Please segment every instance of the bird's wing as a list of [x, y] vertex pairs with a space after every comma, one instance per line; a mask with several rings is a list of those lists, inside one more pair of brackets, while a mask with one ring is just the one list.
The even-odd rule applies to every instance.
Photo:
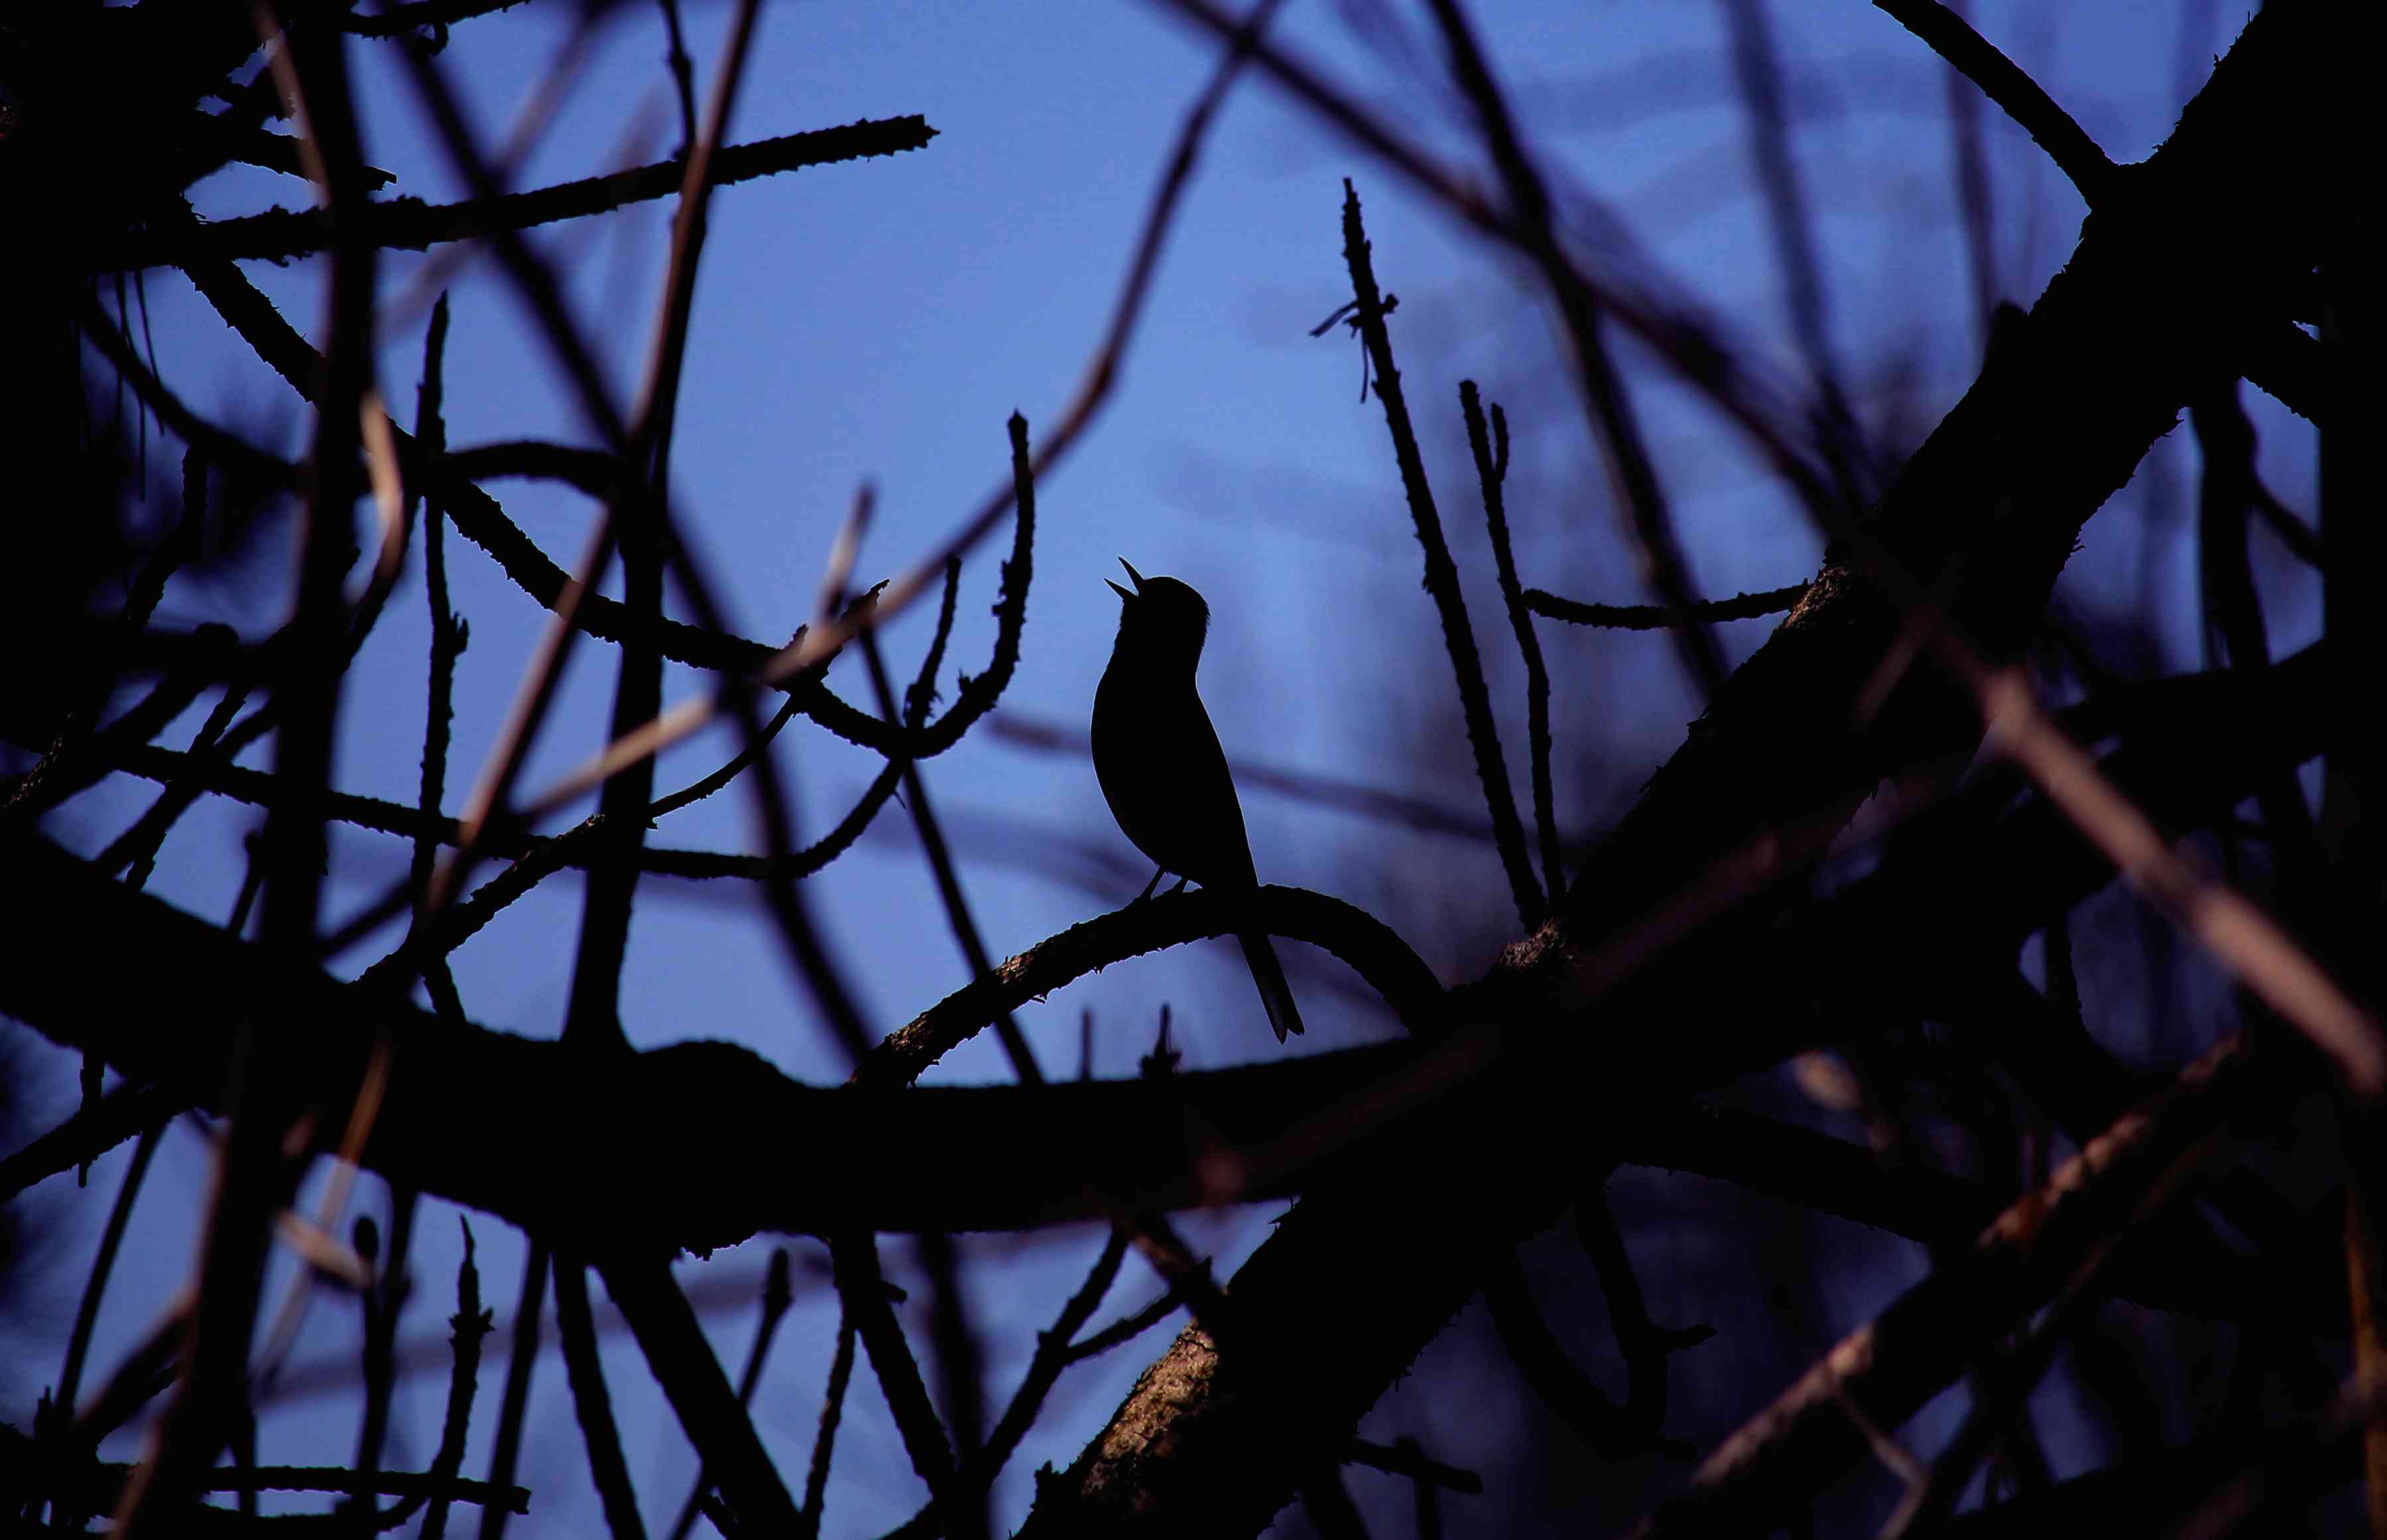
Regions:
[[1206, 887], [1255, 886], [1257, 877], [1246, 828], [1226, 757], [1208, 716], [1197, 697], [1181, 735], [1182, 760], [1178, 792], [1181, 826], [1189, 843], [1188, 858], [1199, 865], [1176, 868]]
[[1101, 786], [1121, 829], [1143, 852], [1163, 869], [1209, 886], [1251, 885], [1256, 880], [1246, 834], [1225, 756], [1197, 694], [1188, 689], [1151, 689], [1116, 677], [1115, 667], [1098, 689], [1093, 731], [1094, 762]]

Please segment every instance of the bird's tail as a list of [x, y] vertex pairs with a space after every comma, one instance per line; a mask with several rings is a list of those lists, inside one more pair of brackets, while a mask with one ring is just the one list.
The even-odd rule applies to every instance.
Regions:
[[1282, 966], [1267, 935], [1248, 932], [1238, 938], [1257, 988], [1270, 1024], [1281, 1042], [1290, 1035], [1300, 1035], [1305, 1029]]

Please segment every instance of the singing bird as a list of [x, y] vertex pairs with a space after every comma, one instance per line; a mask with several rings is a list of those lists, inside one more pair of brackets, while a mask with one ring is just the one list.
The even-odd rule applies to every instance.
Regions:
[[[1246, 831], [1225, 756], [1196, 689], [1195, 674], [1210, 614], [1199, 592], [1173, 577], [1144, 578], [1121, 558], [1134, 589], [1109, 583], [1124, 605], [1114, 651], [1096, 692], [1091, 731], [1092, 758], [1103, 792], [1122, 831], [1159, 869], [1154, 877], [1171, 872], [1218, 892], [1254, 891], [1258, 885]], [[1253, 930], [1237, 937], [1279, 1041], [1305, 1030], [1281, 965], [1266, 934]]]

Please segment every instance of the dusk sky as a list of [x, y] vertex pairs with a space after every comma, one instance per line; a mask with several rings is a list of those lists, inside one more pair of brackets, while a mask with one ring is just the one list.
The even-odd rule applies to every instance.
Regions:
[[[1385, 428], [1349, 335], [1309, 332], [1350, 295], [1340, 231], [1343, 178], [1358, 185], [1382, 283], [1401, 297], [1392, 333], [1522, 793], [1523, 697], [1459, 422], [1459, 380], [1509, 405], [1517, 450], [1509, 499], [1524, 582], [1589, 600], [1648, 602], [1534, 283], [1251, 70], [1235, 85], [1181, 208], [1122, 382], [1089, 438], [1042, 484], [1022, 657], [998, 717], [1081, 733], [1117, 622], [1117, 559], [1194, 584], [1213, 610], [1201, 689], [1231, 759], [1482, 813]], [[856, 583], [904, 571], [1008, 475], [1004, 420], [1019, 410], [1041, 442], [1097, 345], [1165, 156], [1218, 48], [1162, 6], [1070, 0], [1031, 6], [766, 6], [732, 140], [920, 113], [938, 133], [924, 150], [745, 183], [714, 195], [672, 461], [675, 507], [742, 634], [775, 643], [812, 616], [831, 537], [865, 480], [878, 490]], [[1726, 6], [1706, 0], [1482, 3], [1475, 19], [1590, 251], [1693, 301], [1753, 367], [1805, 393], [1729, 53]], [[1907, 450], [1970, 382], [1981, 346], [1954, 199], [1943, 69], [1911, 35], [1862, 0], [1770, 4], [1826, 286], [1832, 342], [1866, 426]], [[1111, 821], [1085, 758], [1021, 747], [985, 725], [924, 768], [989, 947], [998, 958], [1132, 898], [1149, 869]], [[651, 879], [642, 888], [620, 1014], [634, 1045], [727, 1038], [814, 1084], [846, 1069], [747, 888]], [[1092, 1013], [1097, 1074], [1132, 1076], [1165, 1000], [1191, 1068], [1392, 1038], [1398, 1025], [1323, 953], [1282, 943], [1310, 1034], [1283, 1051], [1269, 1039], [1237, 953], [1221, 940], [1120, 964], [1019, 1013], [1048, 1072], [1076, 1073], [1081, 1014]], [[1515, 925], [1489, 842], [1396, 827], [1247, 787], [1242, 796], [1261, 879], [1335, 893], [1393, 924], [1447, 983], [1477, 976]], [[2106, 0], [2089, 6], [1977, 4], [1974, 22], [2045, 82], [2117, 161], [2147, 155], [2242, 21], [2239, 7]], [[1809, 578], [1823, 542], [1742, 438], [1636, 343], [1618, 341], [1702, 593], [1720, 597]], [[1543, 626], [1560, 693], [1559, 819], [1572, 841], [1595, 837], [1681, 738], [1695, 696], [1665, 637]], [[901, 805], [807, 891], [877, 1033], [893, 1029], [968, 978]], [[589, 437], [498, 264], [484, 256], [455, 278], [446, 372], [449, 442]], [[1414, 138], [1454, 160], [1472, 143], [1423, 11], [1380, 0], [1295, 0], [1274, 32]], [[566, 180], [670, 156], [679, 139], [657, 9], [617, 8], [517, 184]], [[2078, 614], [2193, 613], [2186, 435], [2174, 434], [2087, 534], [2058, 596]], [[644, 354], [669, 240], [669, 201], [536, 232], [626, 401]], [[337, 784], [411, 804], [422, 745], [427, 622], [415, 561], [348, 683]], [[178, 273], [158, 269], [142, 284], [160, 370], [208, 415], [297, 455], [309, 419]], [[546, 884], [454, 956], [473, 1019], [536, 1038], [562, 1027], [582, 892], [571, 877]], [[472, 628], [459, 679], [450, 812], [488, 751], [545, 615], [476, 547], [449, 535], [454, 600]], [[189, 1119], [169, 1131], [103, 1316], [94, 1364], [109, 1366], [183, 1283], [211, 1156]], [[1084, 1230], [965, 1240], [995, 1405], [1102, 1239]], [[2022, 134], [1985, 107], [2002, 295], [2027, 306], [2078, 238], [2081, 201]], [[319, 1291], [259, 1430], [267, 1459], [346, 1459], [356, 1397], [327, 1380], [357, 1343], [353, 1301]], [[799, 1289], [754, 1413], [783, 1470], [802, 1471], [838, 1319], [820, 1245], [793, 1238]], [[459, 1233], [452, 1206], [423, 1212], [392, 1466], [419, 1465], [436, 1442]], [[459, 24], [443, 61], [492, 143], [553, 57], [572, 10], [542, 4]], [[878, 1534], [924, 1500], [866, 1368], [856, 1374], [825, 1534]], [[1026, 1513], [1038, 1464], [1066, 1465], [1183, 1318], [1071, 1374], [997, 1488], [998, 1534]], [[601, 1529], [550, 1330], [520, 1471], [539, 1495], [517, 1536], [589, 1535]], [[1471, 1399], [1396, 1391], [1362, 1424], [1461, 1466], [1495, 1466], [1524, 1412], [1521, 1386], [1485, 1382]], [[352, 40], [369, 159], [426, 201], [461, 196], [385, 44]], [[694, 1475], [693, 1457], [624, 1332], [606, 1360], [648, 1524], [667, 1526]], [[204, 802], [167, 843], [150, 890], [221, 922], [257, 810]], [[106, 1202], [71, 1204], [53, 1180], [55, 1336], [10, 1344], [0, 1391], [20, 1426], [55, 1363]], [[542, 787], [602, 744], [615, 654], [583, 644], [523, 785]], [[800, 719], [779, 744], [812, 838], [849, 808], [878, 763]], [[161, 620], [226, 619], [255, 640], [282, 618], [287, 564], [272, 554], [237, 578], [170, 587]], [[734, 1375], [772, 1237], [680, 1268]], [[1824, 1268], [1849, 1329], [1926, 1270], [1922, 1247], [1879, 1237]], [[942, 689], [986, 668], [1005, 526], [970, 555]], [[325, 911], [335, 926], [405, 871], [404, 841], [338, 829]], [[512, 481], [490, 488], [545, 551], [573, 561], [593, 507], [564, 488]], [[748, 800], [735, 788], [662, 822], [654, 844], [758, 849]], [[154, 792], [120, 778], [49, 819], [70, 847], [104, 845]], [[197, 189], [210, 219], [309, 201], [304, 182], [236, 166]], [[1183, 1216], [1181, 1231], [1229, 1277], [1283, 1205]], [[411, 422], [426, 316], [391, 313], [378, 383], [401, 423]], [[2273, 486], [2304, 500], [2309, 435], [2249, 389]], [[310, 336], [322, 332], [321, 261], [243, 267]], [[524, 1251], [517, 1232], [475, 1215], [484, 1297], [506, 1324]], [[30, 1039], [18, 1051], [37, 1108], [71, 1109], [74, 1062]], [[737, 749], [716, 727], [663, 756], [659, 790], [703, 776]], [[731, 12], [691, 2], [685, 13], [701, 99]], [[2311, 634], [2312, 589], [2265, 568], [2281, 643]], [[890, 669], [908, 678], [928, 637], [934, 595], [886, 628]], [[1639, 1258], [1655, 1301], [1689, 1286], [1696, 1252], [1654, 1242]], [[991, 1082], [1009, 1073], [988, 1033], [939, 1064], [931, 1079]], [[486, 1354], [468, 1474], [486, 1469], [504, 1338]], [[1142, 1306], [1161, 1285], [1132, 1258], [1098, 1322]], [[888, 1237], [881, 1252], [926, 1320], [913, 1243]], [[2198, 636], [2182, 629], [2140, 669], [2201, 667]], [[150, 478], [167, 509], [180, 449], [151, 430]], [[384, 301], [408, 294], [423, 256], [384, 261]], [[1722, 629], [1734, 662], [1764, 639], [1763, 619]], [[870, 702], [858, 657], [829, 674], [848, 701]], [[1355, 1471], [1363, 1511], [1407, 1488]], [[705, 677], [674, 664], [666, 699], [700, 693]], [[367, 1177], [349, 1211], [380, 1212], [385, 1190]], [[784, 1171], [753, 1180], [835, 1181], [836, 1171]], [[124, 1150], [90, 1178], [113, 1193]], [[186, 743], [208, 699], [162, 740]]]

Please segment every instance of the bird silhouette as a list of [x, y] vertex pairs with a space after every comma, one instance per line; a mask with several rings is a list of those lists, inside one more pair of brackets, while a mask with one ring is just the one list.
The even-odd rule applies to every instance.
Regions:
[[[1166, 872], [1220, 892], [1257, 892], [1257, 882], [1248, 838], [1225, 756], [1195, 687], [1195, 675], [1210, 613], [1198, 591], [1173, 577], [1144, 578], [1121, 558], [1134, 589], [1109, 583], [1124, 602], [1113, 653], [1097, 689], [1091, 729], [1092, 753], [1103, 792], [1122, 831], [1158, 868], [1145, 896]], [[1279, 1041], [1305, 1029], [1270, 939], [1255, 929], [1237, 936]]]

